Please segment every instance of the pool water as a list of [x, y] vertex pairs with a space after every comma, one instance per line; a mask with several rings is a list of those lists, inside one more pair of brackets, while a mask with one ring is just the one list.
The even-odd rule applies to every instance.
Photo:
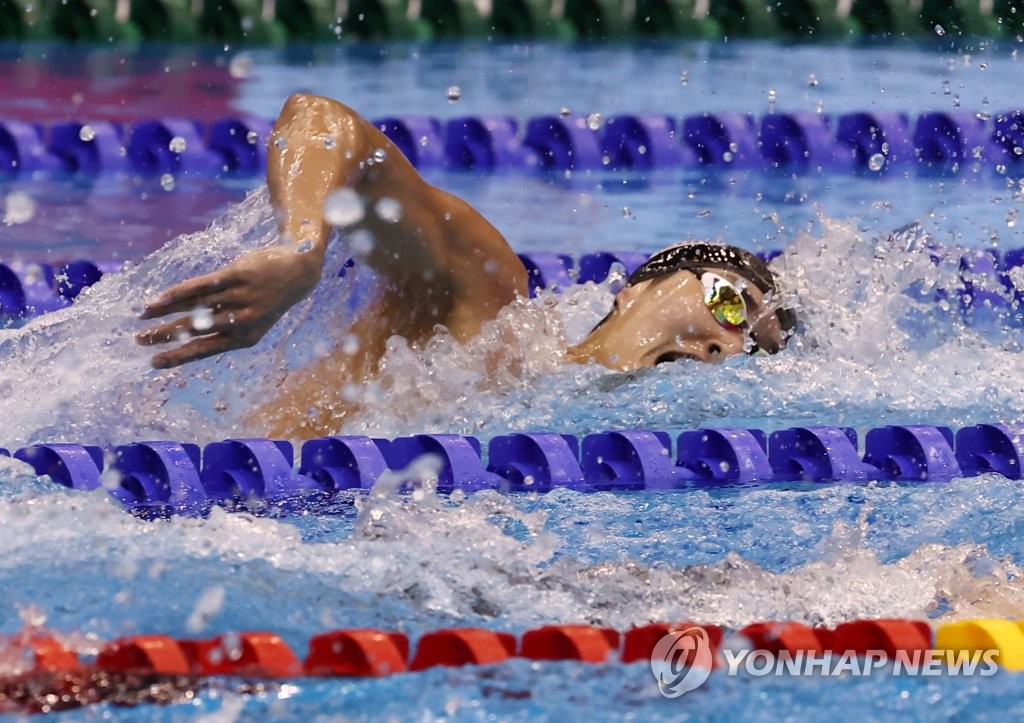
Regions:
[[[309, 636], [328, 628], [371, 626], [417, 634], [446, 625], [477, 625], [516, 632], [547, 622], [592, 622], [624, 628], [651, 620], [689, 619], [735, 626], [770, 618], [829, 624], [860, 617], [1023, 618], [1020, 483], [989, 475], [942, 484], [771, 485], [662, 494], [478, 494], [461, 501], [433, 496], [341, 495], [328, 510], [257, 517], [217, 510], [206, 520], [138, 521], [101, 494], [71, 493], [0, 458], [0, 626], [6, 632], [37, 623], [68, 634], [84, 649], [117, 635], [156, 631], [187, 637], [269, 627], [302, 652]], [[516, 304], [466, 346], [442, 337], [418, 352], [396, 340], [379, 381], [350, 390], [364, 406], [339, 432], [382, 436], [444, 431], [488, 437], [514, 430], [686, 429], [738, 425], [770, 429], [808, 423], [869, 427], [892, 423], [1017, 422], [1024, 409], [1020, 330], [1003, 317], [975, 326], [935, 299], [936, 289], [958, 286], [956, 259], [962, 249], [1024, 247], [1014, 213], [1022, 198], [1017, 176], [981, 166], [945, 178], [912, 174], [879, 178], [664, 171], [646, 175], [594, 172], [562, 177], [438, 173], [429, 178], [479, 207], [520, 251], [654, 250], [685, 236], [720, 238], [755, 249], [787, 249], [776, 264], [802, 313], [804, 329], [783, 355], [705, 366], [683, 363], [629, 375], [565, 363], [561, 351], [602, 317], [612, 298], [609, 286], [591, 284]], [[8, 447], [52, 440], [110, 444], [157, 438], [201, 442], [260, 433], [248, 412], [282, 374], [307, 362], [344, 332], [349, 309], [374, 281], [365, 269], [333, 277], [349, 254], [343, 238], [332, 246], [321, 286], [254, 349], [172, 371], [153, 372], [131, 338], [142, 303], [170, 283], [217, 267], [245, 250], [277, 243], [271, 210], [258, 179], [177, 179], [171, 191], [154, 181], [45, 178], [7, 180], [3, 190], [38, 199], [30, 221], [0, 229], [0, 255], [42, 260], [80, 256], [130, 260], [127, 271], [106, 277], [72, 307], [0, 333], [0, 441]], [[813, 47], [731, 43], [628, 46], [395, 46], [277, 51], [198, 53], [195, 65], [231, 79], [231, 108], [271, 117], [287, 93], [300, 89], [332, 94], [369, 115], [505, 113], [523, 118], [568, 107], [588, 112], [768, 111], [767, 91], [775, 88], [778, 110], [942, 109], [1007, 109], [1024, 104], [1017, 89], [1016, 45]], [[795, 718], [842, 707], [872, 717], [1013, 713], [1021, 704], [1022, 677], [1003, 672], [990, 679], [744, 679], [713, 675], [707, 686], [679, 700], [662, 699], [646, 667], [516, 663], [496, 668], [440, 670], [379, 680], [303, 681], [254, 699], [210, 689], [193, 702], [162, 708], [83, 710], [65, 716], [144, 720], [216, 713], [226, 719], [377, 718], [758, 718], [784, 709]], [[888, 230], [917, 220], [929, 237], [913, 245], [886, 240]], [[450, 84], [463, 90], [457, 105], [445, 98]], [[67, 112], [50, 100], [51, 120]]]

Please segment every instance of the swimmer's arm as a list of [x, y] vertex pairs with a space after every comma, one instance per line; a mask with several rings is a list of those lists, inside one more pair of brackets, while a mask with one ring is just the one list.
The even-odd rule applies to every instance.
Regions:
[[153, 319], [205, 307], [213, 312], [212, 325], [197, 330], [190, 315], [145, 330], [136, 337], [141, 345], [157, 345], [196, 338], [153, 357], [152, 364], [158, 368], [167, 368], [232, 350], [251, 347], [296, 303], [307, 296], [319, 281], [330, 228], [323, 220], [323, 206], [326, 196], [338, 187], [356, 185], [361, 177], [360, 159], [367, 157], [371, 141], [367, 124], [352, 111], [337, 102], [315, 96], [299, 94], [288, 99], [272, 132], [267, 165], [268, 185], [282, 235], [281, 245], [246, 254], [220, 270], [176, 284], [144, 309], [141, 319]]
[[324, 204], [327, 196], [339, 187], [355, 187], [365, 173], [363, 161], [371, 152], [371, 138], [367, 123], [353, 111], [336, 101], [313, 95], [295, 94], [286, 102], [273, 130], [268, 148], [267, 181], [272, 203], [276, 210], [283, 241], [310, 255], [309, 260], [315, 261], [317, 278], [321, 270], [330, 229], [323, 217]]

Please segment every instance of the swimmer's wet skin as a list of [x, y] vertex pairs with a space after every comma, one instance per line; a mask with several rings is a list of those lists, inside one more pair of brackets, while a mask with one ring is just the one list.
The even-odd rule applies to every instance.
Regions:
[[[372, 379], [391, 336], [403, 336], [414, 347], [422, 346], [442, 326], [459, 341], [471, 338], [506, 305], [527, 293], [527, 274], [520, 260], [497, 230], [463, 200], [429, 185], [379, 129], [340, 102], [300, 93], [288, 99], [273, 129], [268, 149], [267, 182], [282, 236], [282, 245], [245, 254], [221, 270], [175, 285], [144, 309], [143, 320], [187, 314], [139, 333], [139, 343], [152, 346], [187, 340], [153, 357], [153, 367], [168, 368], [236, 349], [252, 347], [293, 305], [307, 296], [319, 281], [331, 228], [323, 217], [327, 197], [340, 189], [352, 189], [371, 209], [383, 202], [400, 213], [368, 213], [346, 232], [364, 230], [374, 241], [364, 260], [382, 279], [379, 291], [350, 329], [359, 343], [355, 354], [336, 352], [285, 378], [269, 411], [278, 435], [301, 436], [336, 430], [351, 406], [339, 397], [345, 382]], [[576, 362], [596, 361], [615, 370], [630, 370], [684, 358], [710, 361], [750, 350], [753, 345], [770, 352], [780, 350], [792, 325], [785, 314], [774, 312], [775, 285], [769, 270], [753, 256], [732, 247], [692, 243], [658, 253], [632, 276], [606, 319], [566, 355]], [[197, 329], [190, 312], [199, 306], [212, 309], [212, 318]]]

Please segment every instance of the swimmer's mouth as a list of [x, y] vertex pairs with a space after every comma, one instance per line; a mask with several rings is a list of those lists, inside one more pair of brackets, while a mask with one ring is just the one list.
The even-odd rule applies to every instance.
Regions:
[[671, 363], [683, 360], [689, 360], [700, 361], [695, 355], [674, 351], [664, 353], [657, 357], [654, 363], [656, 366], [665, 363]]

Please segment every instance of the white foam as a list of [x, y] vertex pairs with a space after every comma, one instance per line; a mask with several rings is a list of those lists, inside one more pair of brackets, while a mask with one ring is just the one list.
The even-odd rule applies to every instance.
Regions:
[[[376, 495], [364, 503], [354, 534], [340, 541], [306, 542], [293, 524], [215, 510], [209, 519], [146, 523], [125, 515], [103, 490], [90, 494], [58, 492], [25, 476], [25, 466], [0, 459], [0, 473], [12, 491], [0, 498], [0, 569], [17, 578], [37, 566], [75, 570], [119, 559], [107, 572], [123, 582], [128, 618], [170, 603], [132, 599], [132, 583], [166, 571], [214, 579], [240, 567], [259, 573], [261, 599], [302, 611], [307, 622], [336, 620], [336, 608], [372, 610], [381, 599], [393, 606], [377, 614], [427, 619], [501, 619], [511, 625], [582, 619], [622, 626], [653, 619], [689, 618], [734, 624], [773, 617], [832, 622], [853, 617], [920, 616], [948, 604], [948, 616], [1021, 615], [1024, 603], [1017, 567], [999, 559], [978, 567], [987, 554], [982, 544], [916, 544], [896, 563], [882, 562], [863, 541], [863, 527], [838, 525], [816, 560], [779, 574], [733, 554], [709, 565], [640, 564], [628, 557], [593, 565], [565, 546], [565, 538], [545, 528], [545, 516], [499, 494], [483, 494], [453, 506], [426, 493], [418, 500]], [[902, 292], [914, 283], [951, 285], [956, 267], [932, 265], [926, 244], [910, 251], [863, 237], [850, 225], [823, 219], [824, 235], [799, 238], [778, 265], [801, 310], [804, 328], [784, 354], [769, 358], [736, 358], [716, 367], [682, 363], [636, 374], [614, 375], [599, 367], [566, 364], [562, 350], [601, 318], [612, 298], [608, 288], [592, 285], [515, 303], [466, 345], [441, 334], [419, 351], [393, 338], [378, 381], [355, 389], [364, 406], [337, 431], [388, 436], [421, 432], [463, 432], [488, 436], [510, 430], [541, 429], [583, 433], [611, 427], [674, 428], [737, 422], [762, 427], [796, 422], [877, 424], [892, 420], [961, 423], [1019, 418], [1024, 402], [1024, 377], [1013, 333], [972, 331], [925, 296], [918, 301]], [[128, 272], [106, 276], [81, 303], [0, 334], [0, 438], [7, 447], [35, 441], [121, 442], [157, 437], [199, 441], [260, 434], [243, 420], [248, 411], [285, 374], [345, 338], [354, 286], [364, 290], [374, 280], [361, 267], [336, 280], [346, 249], [334, 243], [321, 285], [255, 348], [166, 373], [147, 369], [149, 351], [134, 344], [141, 305], [171, 283], [217, 268], [246, 250], [279, 242], [264, 189], [232, 209], [208, 231], [181, 237]], [[606, 522], [625, 501], [607, 494], [591, 498]], [[667, 545], [680, 531], [666, 526], [651, 537]], [[206, 580], [189, 601], [180, 624], [195, 611]], [[556, 494], [551, 500], [577, 510], [586, 503]], [[86, 588], [75, 592], [86, 600], [108, 591]]]
[[[0, 572], [4, 577], [43, 564], [70, 570], [110, 565], [116, 554], [130, 559], [91, 586], [76, 587], [59, 600], [38, 600], [43, 612], [59, 618], [76, 609], [89, 610], [120, 584], [128, 591], [137, 590], [146, 578], [217, 580], [232, 569], [229, 595], [237, 595], [229, 619], [239, 614], [242, 602], [283, 624], [292, 610], [305, 628], [352, 623], [354, 615], [380, 615], [383, 623], [416, 629], [443, 621], [489, 622], [511, 629], [552, 622], [585, 621], [623, 628], [653, 620], [689, 620], [738, 626], [757, 620], [788, 619], [823, 625], [856, 618], [899, 617], [922, 619], [939, 612], [944, 620], [991, 616], [1016, 617], [1024, 613], [1024, 591], [1018, 566], [990, 555], [979, 544], [924, 544], [899, 561], [883, 564], [865, 542], [868, 523], [837, 524], [810, 562], [782, 572], [771, 572], [731, 552], [718, 562], [677, 567], [661, 562], [644, 564], [628, 559], [586, 564], [566, 539], [549, 529], [545, 512], [524, 510], [523, 502], [494, 493], [478, 494], [455, 506], [427, 491], [417, 499], [380, 492], [364, 499], [352, 536], [340, 541], [306, 542], [291, 523], [216, 510], [207, 520], [176, 519], [154, 525], [125, 515], [98, 495], [49, 495], [18, 499], [0, 498]], [[221, 610], [224, 591], [206, 581], [194, 606], [160, 612], [171, 600], [127, 597], [117, 619], [154, 614], [165, 627], [198, 624]], [[628, 500], [611, 495], [585, 497], [563, 490], [556, 505], [600, 505], [606, 524], [631, 511]], [[650, 545], [666, 545], [686, 528], [650, 530]], [[613, 551], [615, 539], [603, 541]]]
[[[909, 251], [897, 244], [862, 237], [853, 225], [822, 217], [823, 235], [799, 237], [776, 264], [800, 311], [801, 330], [784, 353], [770, 358], [734, 358], [716, 367], [683, 362], [629, 375], [610, 374], [601, 367], [566, 364], [562, 351], [602, 317], [613, 299], [608, 287], [591, 284], [513, 304], [467, 345], [441, 333], [422, 349], [412, 349], [400, 338], [391, 339], [379, 379], [345, 393], [363, 404], [338, 432], [392, 435], [430, 431], [492, 435], [508, 430], [547, 428], [579, 434], [606, 428], [749, 424], [768, 427], [803, 422], [864, 426], [893, 420], [956, 423], [1019, 419], [1024, 408], [1024, 374], [1020, 370], [1020, 345], [1014, 330], [976, 331], [960, 322], [955, 291], [943, 308], [931, 298], [936, 287], [956, 288], [956, 263], [932, 264], [927, 243]], [[348, 253], [342, 243], [334, 242], [324, 279], [311, 298], [297, 305], [257, 347], [162, 373], [147, 369], [150, 351], [134, 345], [133, 333], [145, 325], [134, 319], [144, 303], [172, 283], [217, 268], [244, 251], [279, 242], [263, 188], [203, 232], [180, 237], [126, 273], [108, 275], [74, 306], [0, 333], [0, 438], [8, 446], [41, 441], [123, 442], [152, 437], [204, 441], [235, 435], [260, 435], [260, 420], [247, 421], [249, 412], [272, 391], [288, 371], [305, 365], [330, 348], [344, 346], [354, 285], [366, 290], [374, 277], [360, 264], [343, 279], [334, 277]]]

